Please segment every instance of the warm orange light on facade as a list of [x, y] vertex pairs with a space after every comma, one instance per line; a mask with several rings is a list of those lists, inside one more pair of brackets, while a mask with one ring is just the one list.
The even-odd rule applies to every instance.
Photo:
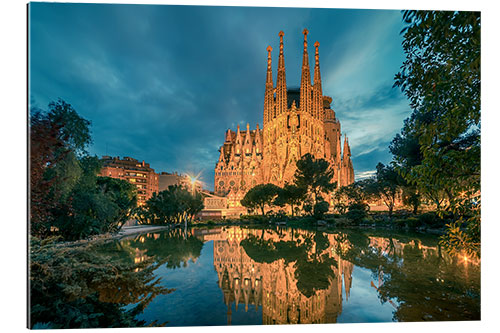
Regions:
[[312, 82], [307, 47], [307, 28], [304, 32], [304, 45], [301, 84], [300, 89], [288, 89], [285, 76], [283, 32], [279, 33], [280, 39], [279, 60], [276, 87], [273, 82], [271, 55], [272, 48], [268, 46], [267, 69], [264, 100], [263, 124], [262, 131], [257, 123], [256, 130], [251, 130], [249, 124], [243, 130], [238, 124], [236, 132], [228, 128], [223, 145], [219, 148], [220, 155], [215, 167], [214, 191], [216, 195], [228, 197], [229, 207], [237, 207], [247, 191], [258, 184], [271, 183], [282, 186], [287, 182], [292, 182], [298, 160], [308, 152], [318, 159], [322, 158], [328, 161], [334, 170], [334, 181], [341, 187], [355, 182], [350, 147], [346, 136], [342, 142], [340, 123], [331, 107], [332, 98], [323, 94], [319, 63], [319, 43], [315, 42], [314, 75]]

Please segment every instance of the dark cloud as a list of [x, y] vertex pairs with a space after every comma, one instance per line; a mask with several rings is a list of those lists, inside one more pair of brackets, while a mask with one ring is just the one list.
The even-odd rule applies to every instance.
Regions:
[[[266, 66], [267, 44], [273, 47], [273, 68], [275, 81], [280, 30], [285, 31], [285, 60], [288, 86], [299, 86], [302, 55], [302, 29], [308, 27], [310, 44], [320, 40], [320, 57], [325, 94], [334, 96], [334, 105], [344, 130], [348, 133], [357, 172], [373, 169], [378, 159], [386, 161], [388, 156], [381, 147], [386, 147], [391, 135], [398, 131], [408, 111], [403, 96], [390, 86], [395, 72], [400, 65], [402, 57], [400, 42], [401, 19], [399, 11], [237, 7], [120, 5], [32, 3], [29, 11], [30, 73], [29, 84], [31, 101], [41, 108], [60, 97], [71, 103], [81, 115], [92, 121], [93, 145], [90, 152], [99, 155], [129, 156], [149, 162], [158, 171], [200, 172], [208, 187], [213, 188], [213, 169], [226, 129], [249, 123], [253, 129], [256, 123], [262, 124], [263, 97]], [[365, 70], [366, 63], [373, 67], [373, 71]], [[388, 118], [385, 122], [379, 121], [380, 117]]]

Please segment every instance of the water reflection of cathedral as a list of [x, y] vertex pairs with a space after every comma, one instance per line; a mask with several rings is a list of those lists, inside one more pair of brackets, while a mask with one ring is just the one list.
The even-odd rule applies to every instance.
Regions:
[[[292, 240], [301, 244], [310, 234], [306, 231], [284, 231], [279, 232], [234, 228], [221, 229], [219, 233], [203, 236], [204, 240], [214, 240], [214, 265], [218, 275], [220, 287], [224, 295], [224, 301], [228, 309], [228, 324], [231, 324], [231, 309], [234, 302], [236, 310], [240, 306], [244, 306], [247, 312], [250, 305], [254, 305], [256, 309], [262, 305], [263, 324], [326, 323], [335, 323], [342, 310], [342, 283], [344, 282], [345, 297], [348, 298], [352, 281], [352, 275], [353, 264], [343, 260], [335, 253], [336, 241], [333, 235], [324, 235], [328, 238], [329, 246], [320, 253], [335, 259], [336, 263], [333, 269], [334, 274], [329, 278], [329, 285], [327, 289], [317, 290], [308, 298], [297, 288], [296, 267], [295, 263], [285, 263], [285, 259], [279, 259], [269, 263], [258, 263], [248, 256], [240, 242], [250, 235], [275, 242]], [[316, 251], [314, 243], [309, 254]]]

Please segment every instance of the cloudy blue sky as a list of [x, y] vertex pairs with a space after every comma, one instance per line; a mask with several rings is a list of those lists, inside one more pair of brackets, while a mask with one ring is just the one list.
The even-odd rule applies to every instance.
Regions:
[[373, 10], [145, 5], [31, 3], [29, 13], [29, 95], [31, 105], [46, 109], [48, 102], [61, 98], [73, 105], [79, 114], [92, 122], [93, 143], [89, 150], [91, 154], [133, 157], [150, 163], [156, 171], [200, 173], [207, 188], [213, 189], [213, 170], [226, 129], [261, 124], [268, 44], [273, 47], [273, 72], [276, 77], [279, 42], [278, 31], [284, 30], [286, 76], [288, 87], [299, 87], [302, 55], [303, 28], [309, 29], [309, 54], [313, 53], [313, 41], [320, 41], [320, 61], [324, 94], [333, 97], [333, 107], [350, 142], [355, 172], [358, 178], [369, 173], [379, 161], [386, 163], [391, 159], [388, 149], [389, 142], [400, 129], [403, 121], [410, 113], [408, 102], [399, 90], [392, 88], [393, 79], [404, 59], [400, 32], [403, 26], [400, 11]]

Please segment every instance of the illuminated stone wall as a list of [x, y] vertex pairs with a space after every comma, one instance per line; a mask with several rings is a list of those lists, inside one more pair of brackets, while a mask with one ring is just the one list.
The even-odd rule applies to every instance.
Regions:
[[341, 125], [331, 106], [332, 98], [323, 95], [319, 64], [319, 42], [315, 43], [315, 56], [314, 77], [312, 85], [307, 48], [307, 37], [308, 31], [304, 29], [304, 46], [301, 85], [300, 89], [287, 89], [283, 49], [283, 35], [280, 31], [280, 47], [277, 82], [275, 87], [273, 83], [271, 64], [271, 54], [272, 48], [268, 47], [268, 65], [264, 101], [263, 124], [262, 131], [257, 124], [255, 131], [250, 129], [249, 123], [244, 131], [238, 126], [236, 132], [228, 129], [225, 135], [225, 140], [219, 151], [219, 159], [215, 167], [214, 192], [218, 195], [227, 196], [231, 206], [238, 206], [240, 201], [248, 190], [258, 184], [271, 183], [282, 186], [287, 182], [291, 182], [296, 168], [296, 161], [309, 152], [316, 158], [326, 159], [334, 170], [334, 179], [341, 187], [354, 182], [354, 173], [349, 144], [346, 136], [342, 147]]

